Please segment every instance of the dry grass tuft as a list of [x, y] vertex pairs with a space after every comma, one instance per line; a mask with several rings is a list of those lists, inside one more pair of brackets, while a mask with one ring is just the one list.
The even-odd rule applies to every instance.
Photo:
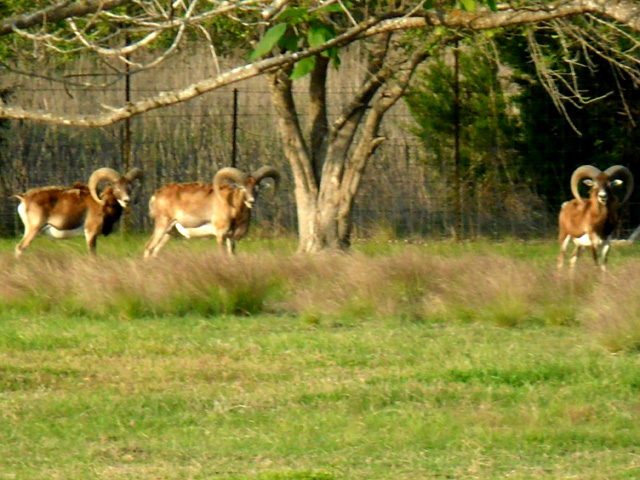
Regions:
[[273, 287], [277, 287], [278, 281], [270, 272], [276, 272], [274, 261], [267, 258], [258, 262], [248, 258], [231, 259], [220, 255], [184, 253], [164, 256], [162, 260], [146, 262], [141, 260], [92, 258], [80, 255], [68, 257], [45, 255], [33, 255], [18, 262], [3, 260], [5, 267], [0, 275], [0, 282], [4, 287], [0, 297], [0, 302], [12, 307], [39, 311], [58, 310], [75, 314], [137, 316], [168, 314], [181, 315], [189, 313], [212, 314], [228, 313], [245, 314], [257, 313], [264, 310], [264, 303]]
[[367, 256], [363, 254], [289, 255], [242, 254], [233, 258], [209, 252], [170, 252], [156, 260], [90, 258], [83, 254], [33, 254], [15, 262], [8, 254], [0, 256], [0, 306], [32, 312], [60, 311], [68, 314], [131, 317], [197, 314], [203, 315], [275, 313], [301, 316], [311, 323], [326, 321], [358, 321], [371, 318], [394, 317], [413, 322], [482, 321], [508, 326], [531, 321], [558, 324], [575, 322], [580, 298], [589, 294], [593, 282], [584, 282], [573, 295], [566, 284], [530, 262], [497, 255], [465, 254], [454, 258], [433, 256], [421, 249], [409, 249], [394, 255]]
[[612, 352], [625, 351], [640, 351], [640, 261], [634, 260], [628, 262], [613, 274], [602, 278], [599, 286], [594, 294], [585, 299], [585, 304], [580, 314], [580, 319], [593, 334], [595, 339]]

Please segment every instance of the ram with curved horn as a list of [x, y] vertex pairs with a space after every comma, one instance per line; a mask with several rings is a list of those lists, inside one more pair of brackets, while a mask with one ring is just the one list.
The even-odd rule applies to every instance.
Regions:
[[154, 193], [149, 202], [150, 216], [155, 221], [154, 231], [145, 248], [144, 258], [156, 256], [160, 250], [170, 240], [170, 233], [174, 228], [186, 238], [215, 236], [221, 249], [233, 254], [236, 242], [245, 236], [249, 227], [252, 208], [257, 199], [261, 181], [269, 178], [274, 182], [276, 189], [280, 181], [280, 173], [272, 167], [263, 166], [251, 174], [247, 174], [233, 167], [225, 167], [217, 172], [211, 184], [199, 183], [171, 183], [163, 186]]
[[[143, 179], [143, 172], [137, 167], [122, 175], [112, 168], [98, 168], [89, 178], [88, 185], [77, 183], [70, 187], [51, 186], [32, 189], [21, 195], [13, 195], [20, 201], [18, 212], [25, 229], [23, 237], [15, 249], [16, 257], [20, 257], [24, 251], [40, 232], [56, 239], [64, 239], [84, 234], [89, 252], [95, 254], [98, 234], [107, 235], [113, 230], [114, 226], [131, 202], [131, 182]], [[105, 189], [99, 194], [98, 187], [103, 181], [108, 183]]]
[[[558, 269], [562, 268], [564, 259], [568, 245], [572, 239], [576, 247], [570, 259], [570, 267], [574, 267], [582, 247], [590, 247], [595, 264], [605, 271], [607, 258], [610, 247], [610, 238], [619, 223], [618, 208], [628, 200], [633, 190], [634, 184], [633, 174], [626, 167], [619, 165], [609, 167], [604, 172], [591, 165], [584, 165], [577, 168], [573, 173], [571, 179], [571, 190], [575, 198], [563, 204], [559, 216], [559, 233], [560, 253], [558, 259]], [[581, 182], [589, 187], [589, 198], [582, 198], [579, 193], [578, 187]], [[625, 194], [620, 202], [614, 194], [614, 188], [625, 186]], [[597, 250], [601, 249], [600, 260]]]

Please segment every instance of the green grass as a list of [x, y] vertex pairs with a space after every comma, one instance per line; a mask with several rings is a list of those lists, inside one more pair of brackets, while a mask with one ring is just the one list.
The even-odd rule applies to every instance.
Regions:
[[299, 318], [262, 316], [204, 318], [197, 316], [135, 320], [71, 318], [53, 315], [31, 318], [2, 318], [0, 334], [0, 473], [0, 478], [276, 478], [381, 479], [450, 477], [455, 478], [634, 478], [640, 427], [635, 420], [640, 404], [640, 360], [636, 354], [612, 355], [594, 345], [584, 330], [565, 327], [496, 328], [479, 324], [444, 326], [410, 324], [392, 318], [349, 326], [310, 326]]
[[[119, 229], [107, 237], [99, 236], [97, 242], [97, 251], [99, 256], [109, 258], [142, 258], [145, 245], [151, 234], [135, 233], [123, 234]], [[266, 250], [283, 254], [290, 254], [296, 250], [296, 236], [273, 236], [268, 232], [264, 232], [254, 228], [246, 238], [237, 243], [237, 253], [249, 253]], [[64, 240], [56, 240], [40, 235], [33, 242], [26, 251], [24, 255], [53, 254], [78, 255], [87, 253], [86, 243], [83, 236], [76, 237]], [[210, 238], [187, 240], [176, 234], [161, 251], [175, 252], [187, 251], [194, 252], [205, 252], [216, 251], [218, 247], [215, 238]], [[0, 238], [0, 253], [11, 253], [21, 238]], [[255, 236], [251, 236], [253, 231]]]
[[293, 239], [241, 241], [234, 260], [210, 254], [206, 242], [177, 242], [156, 262], [141, 262], [140, 238], [104, 238], [97, 261], [87, 259], [82, 243], [42, 242], [17, 263], [10, 254], [15, 241], [0, 241], [0, 479], [159, 479], [318, 480], [470, 478], [558, 479], [562, 478], [637, 479], [640, 399], [640, 274], [638, 248], [613, 249], [609, 276], [602, 277], [582, 258], [575, 284], [554, 275], [556, 249], [552, 242], [455, 243], [439, 242], [408, 246], [394, 242], [356, 243], [352, 256], [295, 256]]

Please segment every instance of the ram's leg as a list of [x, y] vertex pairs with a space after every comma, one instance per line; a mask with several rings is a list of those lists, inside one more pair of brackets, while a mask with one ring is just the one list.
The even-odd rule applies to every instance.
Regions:
[[85, 230], [85, 237], [88, 250], [91, 255], [95, 255], [96, 253], [96, 248], [97, 242], [98, 232], [94, 232], [87, 230]]
[[599, 266], [598, 252], [598, 248], [601, 242], [600, 238], [596, 234], [592, 232], [589, 236], [590, 246], [594, 263], [596, 267], [600, 266], [600, 268], [604, 268], [604, 262]]
[[100, 218], [89, 215], [85, 222], [84, 229], [84, 233], [88, 250], [90, 254], [95, 255], [96, 251], [97, 237], [102, 232], [104, 223], [102, 218]]
[[600, 267], [603, 272], [607, 271], [606, 270], [606, 265], [610, 248], [610, 241], [606, 240], [602, 248], [602, 252], [601, 265]]
[[23, 237], [15, 248], [15, 255], [18, 259], [26, 249], [41, 231], [46, 224], [43, 212], [39, 211], [37, 207], [32, 208], [30, 212], [32, 214], [28, 216], [23, 202], [18, 206], [18, 212], [24, 226], [25, 230]]
[[41, 229], [44, 225], [25, 225], [25, 232], [21, 240], [15, 248], [15, 255], [18, 259], [26, 249], [39, 233]]
[[156, 219], [156, 221], [153, 234], [145, 246], [144, 258], [155, 257], [163, 246], [169, 241], [170, 237], [169, 232], [175, 223], [165, 219]]
[[576, 245], [575, 249], [572, 253], [572, 254], [570, 258], [570, 266], [571, 270], [575, 269], [575, 266], [578, 259], [580, 255], [582, 250], [582, 246], [578, 245]]
[[571, 238], [570, 236], [561, 232], [559, 238], [560, 248], [560, 252], [558, 256], [557, 264], [557, 268], [560, 270], [562, 268], [566, 254], [566, 251], [570, 242]]
[[152, 256], [157, 256], [158, 252], [168, 243], [171, 238], [170, 232], [169, 234], [170, 228], [169, 231], [165, 232], [164, 236], [162, 237], [160, 241], [156, 246], [153, 252], [152, 251]]
[[219, 229], [216, 235], [216, 238], [220, 252], [226, 254], [233, 254], [234, 244], [232, 239], [228, 237], [229, 231], [221, 231]]
[[235, 251], [235, 240], [232, 238], [227, 236], [226, 241], [227, 253], [231, 255], [233, 255]]
[[220, 252], [224, 253], [226, 252], [225, 247], [225, 238], [226, 238], [224, 234], [219, 233], [216, 235], [216, 239], [218, 246]]

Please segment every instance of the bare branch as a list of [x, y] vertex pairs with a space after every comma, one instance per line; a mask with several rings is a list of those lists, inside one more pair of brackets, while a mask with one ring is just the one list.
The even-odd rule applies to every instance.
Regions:
[[289, 2], [289, 0], [274, 0], [269, 6], [262, 11], [262, 16], [265, 21], [269, 20], [282, 10]]
[[[480, 7], [476, 12], [432, 10], [418, 10], [392, 11], [377, 17], [369, 17], [318, 47], [274, 56], [196, 82], [181, 89], [146, 98], [125, 106], [110, 106], [105, 113], [97, 115], [71, 116], [29, 111], [0, 104], [0, 118], [30, 119], [52, 123], [82, 126], [104, 126], [155, 109], [186, 101], [210, 91], [286, 66], [334, 47], [340, 47], [363, 38], [404, 29], [442, 26], [456, 30], [476, 31], [529, 23], [543, 22], [583, 14], [597, 14], [600, 18], [625, 24], [629, 28], [640, 31], [639, 5], [630, 0], [560, 0], [556, 3], [537, 7], [514, 7], [502, 4], [496, 13]], [[173, 28], [177, 29], [173, 44], [162, 54], [148, 64], [137, 66], [144, 68], [159, 64], [176, 46], [186, 25], [197, 27], [204, 21], [223, 14], [230, 18], [236, 13], [250, 11], [255, 16], [255, 9], [285, 8], [289, 0], [272, 1], [248, 0], [213, 2], [213, 7], [201, 12], [195, 8], [197, 0], [175, 0], [169, 10], [161, 8], [164, 2], [142, 2], [147, 10], [138, 17], [123, 18], [129, 25], [147, 29], [150, 33], [131, 46], [110, 49], [102, 42], [98, 44], [82, 33], [77, 21], [70, 20], [70, 25], [75, 25], [76, 39], [81, 41], [84, 47], [106, 56], [122, 58], [136, 48], [140, 48], [156, 38], [157, 32]], [[138, 3], [131, 0], [88, 0], [81, 4], [61, 2], [50, 8], [29, 16], [3, 20], [0, 24], [0, 35], [4, 34], [2, 28], [14, 31], [42, 25], [54, 19], [70, 18], [77, 14], [103, 15], [105, 11], [122, 5]], [[541, 52], [535, 42], [530, 40], [537, 65], [542, 68], [541, 82], [555, 94], [555, 98], [580, 103], [589, 100], [583, 98], [574, 80], [544, 68]], [[365, 96], [376, 90], [376, 82], [384, 82], [390, 72], [377, 72], [385, 78], [372, 78], [363, 91]], [[54, 44], [71, 40], [52, 36], [46, 32], [33, 34], [46, 41], [50, 49]], [[556, 85], [564, 85], [570, 94], [562, 95]], [[631, 63], [633, 56], [623, 53], [624, 62]], [[621, 69], [630, 68], [620, 61]], [[583, 42], [584, 48], [589, 48], [588, 42]], [[82, 5], [82, 9], [72, 8]]]
[[573, 99], [562, 94], [555, 81], [553, 72], [547, 67], [540, 46], [534, 37], [532, 29], [527, 29], [527, 40], [532, 57], [536, 67], [536, 72], [541, 84], [549, 95], [554, 105], [562, 114], [573, 130], [579, 135], [582, 135], [571, 119], [566, 109], [565, 100], [573, 101]]
[[381, 32], [433, 26], [442, 26], [452, 28], [464, 28], [476, 31], [498, 28], [508, 26], [537, 23], [589, 13], [599, 13], [631, 28], [636, 31], [640, 31], [640, 6], [632, 0], [568, 0], [538, 7], [524, 7], [510, 6], [503, 4], [499, 7], [497, 12], [493, 12], [488, 9], [480, 8], [475, 12], [468, 12], [460, 10], [446, 11], [437, 9], [417, 16], [386, 19], [374, 28], [368, 29], [365, 35], [370, 36]]
[[148, 35], [137, 42], [118, 48], [102, 48], [88, 39], [80, 30], [72, 19], [69, 19], [68, 22], [77, 39], [87, 48], [101, 55], [110, 56], [116, 56], [122, 59], [133, 53], [140, 48], [148, 46], [161, 35], [162, 30], [157, 30], [152, 32]]
[[11, 34], [15, 28], [22, 29], [26, 29], [41, 25], [45, 23], [57, 22], [68, 18], [85, 16], [100, 11], [107, 11], [128, 4], [132, 4], [134, 0], [97, 0], [81, 2], [73, 2], [66, 0], [44, 9], [31, 14], [8, 18], [0, 21], [0, 36]]
[[353, 16], [352, 16], [350, 11], [347, 8], [342, 1], [343, 0], [337, 0], [340, 6], [343, 11], [348, 17], [352, 25], [356, 27], [357, 23]]

